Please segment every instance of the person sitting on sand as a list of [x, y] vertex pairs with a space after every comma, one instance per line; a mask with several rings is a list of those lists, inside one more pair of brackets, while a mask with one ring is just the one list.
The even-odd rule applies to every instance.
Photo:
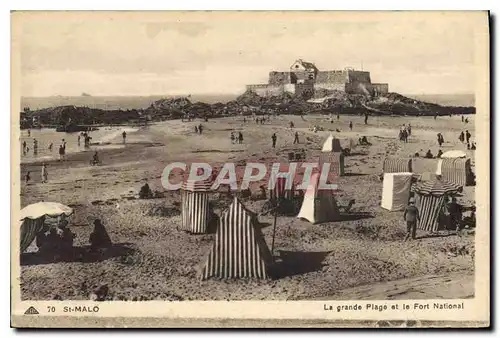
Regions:
[[55, 256], [54, 258], [56, 258], [60, 255], [61, 239], [61, 238], [58, 233], [57, 228], [54, 227], [50, 229], [49, 233], [46, 238], [46, 247], [45, 251], [49, 252]]
[[95, 165], [100, 163], [98, 152], [99, 151], [95, 151], [94, 155], [93, 156], [92, 165]]
[[139, 194], [139, 198], [142, 199], [146, 199], [151, 198], [153, 197], [153, 193], [150, 188], [147, 182], [141, 187]]
[[440, 148], [436, 156], [436, 158], [441, 158], [441, 157], [443, 153], [443, 152]]
[[414, 157], [420, 157], [420, 155], [417, 151], [414, 155]]
[[94, 220], [94, 229], [92, 233], [90, 234], [89, 241], [92, 249], [106, 248], [111, 246], [112, 242], [105, 228], [99, 219]]
[[433, 157], [433, 155], [430, 149], [429, 149], [425, 155], [425, 158], [429, 158], [432, 159]]
[[48, 226], [44, 224], [41, 230], [37, 233], [36, 238], [36, 245], [38, 249], [39, 253], [40, 252], [46, 248], [47, 238], [47, 233], [49, 229], [49, 227]]

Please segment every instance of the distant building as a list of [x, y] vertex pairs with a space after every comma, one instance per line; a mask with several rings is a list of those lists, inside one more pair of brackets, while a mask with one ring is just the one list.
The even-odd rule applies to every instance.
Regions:
[[371, 83], [370, 72], [355, 70], [351, 68], [346, 68], [342, 70], [321, 71], [312, 63], [299, 59], [294, 62], [290, 67], [289, 71], [283, 72], [271, 71], [269, 74], [269, 79], [267, 84], [247, 85], [247, 90], [264, 97], [275, 96], [285, 93], [290, 93], [298, 95], [313, 96], [315, 91], [323, 89], [328, 90], [335, 90], [353, 94], [361, 94], [369, 96], [375, 96], [388, 93], [389, 89], [387, 83]]

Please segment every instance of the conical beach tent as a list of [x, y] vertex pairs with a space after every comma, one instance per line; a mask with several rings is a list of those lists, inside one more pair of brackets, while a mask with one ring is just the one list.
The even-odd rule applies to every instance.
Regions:
[[408, 201], [410, 196], [411, 185], [413, 173], [388, 173], [384, 174], [381, 207], [388, 210], [393, 211], [398, 211], [403, 210], [408, 205]]
[[386, 173], [405, 173], [412, 172], [412, 159], [398, 158], [385, 158], [383, 164], [383, 172]]
[[209, 217], [209, 194], [212, 183], [208, 180], [203, 181], [186, 181], [182, 183], [181, 190], [182, 205], [181, 210], [181, 226], [177, 229], [196, 234], [202, 234], [207, 232]]
[[291, 188], [287, 189], [286, 183], [287, 184], [286, 178], [282, 177], [277, 177], [271, 176], [270, 180], [275, 180], [274, 186], [270, 191], [270, 199], [282, 200], [283, 199], [292, 199], [294, 195], [294, 190], [295, 188], [294, 183], [292, 180]]
[[333, 191], [324, 189], [320, 189], [319, 184], [320, 174], [316, 173], [311, 175], [311, 179], [308, 187], [304, 195], [304, 199], [299, 213], [297, 217], [305, 219], [314, 224], [332, 221], [336, 221], [340, 219], [340, 213], [333, 194]]
[[336, 138], [331, 134], [330, 135], [324, 143], [322, 148], [322, 152], [342, 152], [342, 148], [340, 142], [340, 140]]
[[319, 165], [320, 172], [323, 168], [323, 164], [330, 163], [330, 173], [329, 178], [334, 178], [345, 175], [344, 153], [337, 153], [324, 152], [320, 154]]
[[417, 229], [433, 232], [438, 231], [438, 224], [437, 222], [439, 213], [446, 203], [446, 196], [449, 195], [454, 194], [461, 190], [461, 186], [438, 178], [435, 178], [429, 181], [417, 183], [413, 188], [415, 195], [415, 204], [419, 211], [420, 216], [420, 220], [417, 225]]
[[252, 278], [265, 279], [269, 277], [268, 270], [269, 265], [272, 261], [272, 256], [261, 231], [256, 225], [255, 215], [246, 209], [240, 201], [235, 197], [229, 208], [225, 211], [220, 220], [220, 224], [215, 235], [215, 241], [207, 260], [202, 270], [202, 279], [207, 279], [211, 277], [222, 278]]

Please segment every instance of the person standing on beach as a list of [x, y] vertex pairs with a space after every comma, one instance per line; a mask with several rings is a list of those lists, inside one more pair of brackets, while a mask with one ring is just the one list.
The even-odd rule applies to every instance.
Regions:
[[293, 143], [294, 144], [299, 144], [299, 137], [298, 132], [295, 132], [295, 137]]
[[231, 144], [234, 144], [235, 138], [234, 132], [231, 132], [230, 136], [231, 142]]
[[48, 174], [47, 170], [46, 165], [45, 163], [42, 163], [41, 174], [42, 179], [42, 183], [47, 183], [48, 179]]
[[63, 146], [64, 145], [60, 145], [59, 150], [60, 161], [62, 161], [64, 157], [64, 151], [65, 153]]
[[28, 183], [31, 179], [30, 172], [28, 171], [25, 176], [25, 183], [28, 184]]
[[51, 153], [53, 149], [53, 143], [50, 143], [49, 147], [48, 148]]
[[26, 141], [23, 141], [22, 145], [23, 151], [23, 155], [26, 155], [26, 148], [27, 146]]
[[471, 136], [470, 132], [467, 130], [466, 131], [465, 135], [466, 139], [466, 143], [469, 143]]
[[462, 115], [461, 117], [461, 121], [464, 122], [464, 116]]
[[202, 124], [201, 123], [198, 127], [198, 129], [201, 136], [203, 129], [203, 128]]
[[29, 138], [31, 136], [31, 132], [29, 128], [27, 131], [28, 135]]
[[365, 124], [366, 126], [368, 119], [368, 113], [365, 113], [364, 125]]
[[337, 111], [337, 120], [341, 119], [340, 118], [340, 115]]
[[418, 209], [414, 204], [414, 200], [415, 199], [411, 198], [408, 205], [405, 210], [404, 213], [403, 217], [407, 224], [407, 232], [406, 236], [404, 240], [407, 241], [410, 237], [410, 235], [412, 239], [416, 239], [417, 220], [420, 221], [420, 217]]
[[272, 138], [272, 147], [274, 148], [276, 147], [276, 143], [277, 139], [276, 133], [273, 133]]
[[352, 121], [349, 122], [349, 127], [352, 132], [353, 125]]
[[123, 131], [122, 136], [124, 145], [126, 142], [126, 135], [127, 137], [126, 131]]
[[463, 143], [465, 138], [464, 133], [463, 131], [462, 131], [459, 136], [459, 140], [462, 144]]
[[80, 143], [81, 137], [79, 134], [77, 140], [78, 146], [80, 146]]
[[411, 124], [408, 124], [407, 130], [408, 136], [411, 136]]
[[35, 156], [38, 152], [38, 142], [35, 138], [33, 141], [33, 147]]

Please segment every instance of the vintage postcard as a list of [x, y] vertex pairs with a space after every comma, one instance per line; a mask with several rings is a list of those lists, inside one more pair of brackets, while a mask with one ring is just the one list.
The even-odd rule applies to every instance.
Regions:
[[490, 326], [490, 173], [489, 15], [488, 11], [426, 12], [174, 12], [19, 12], [12, 12], [12, 154], [11, 323], [15, 327], [485, 327]]

